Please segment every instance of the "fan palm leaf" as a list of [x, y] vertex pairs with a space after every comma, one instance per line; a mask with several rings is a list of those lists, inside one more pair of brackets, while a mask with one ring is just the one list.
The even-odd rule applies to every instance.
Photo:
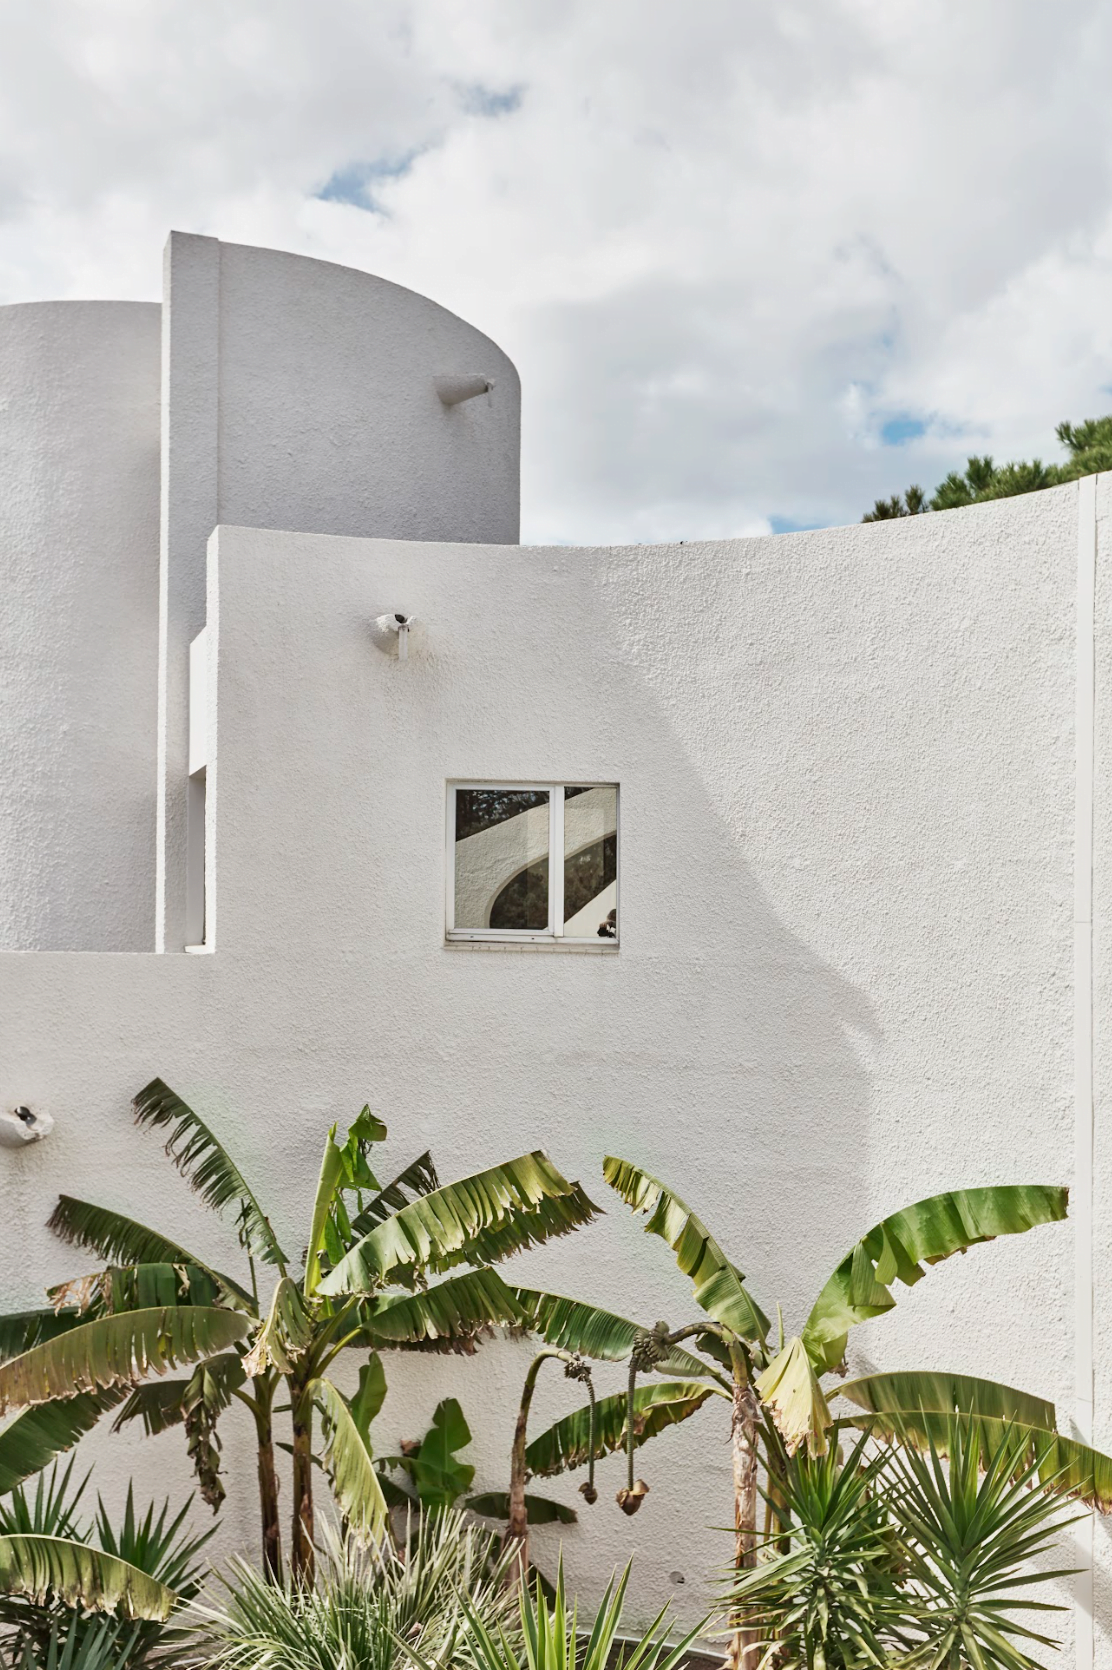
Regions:
[[136, 1095], [133, 1104], [137, 1124], [158, 1128], [170, 1128], [165, 1150], [184, 1178], [208, 1206], [221, 1213], [230, 1205], [235, 1205], [241, 1242], [250, 1254], [283, 1270], [288, 1261], [259, 1202], [240, 1171], [217, 1138], [193, 1110], [158, 1077]]
[[880, 1221], [850, 1250], [824, 1286], [806, 1322], [801, 1337], [818, 1372], [836, 1370], [842, 1362], [850, 1327], [893, 1308], [897, 1301], [890, 1290], [894, 1280], [910, 1287], [926, 1274], [923, 1264], [931, 1265], [979, 1243], [1066, 1218], [1069, 1190], [1059, 1186], [1009, 1185], [948, 1192], [929, 1197]]
[[656, 1177], [615, 1156], [606, 1156], [603, 1168], [605, 1179], [633, 1210], [649, 1214], [645, 1232], [659, 1235], [675, 1252], [679, 1268], [693, 1280], [695, 1300], [702, 1308], [741, 1339], [761, 1342], [767, 1337], [769, 1322], [744, 1285], [745, 1277], [726, 1257], [716, 1239], [688, 1206]]
[[165, 1307], [104, 1316], [80, 1324], [0, 1365], [0, 1413], [82, 1393], [135, 1384], [149, 1373], [161, 1374], [168, 1368], [222, 1351], [243, 1337], [249, 1324], [240, 1313], [215, 1307]]

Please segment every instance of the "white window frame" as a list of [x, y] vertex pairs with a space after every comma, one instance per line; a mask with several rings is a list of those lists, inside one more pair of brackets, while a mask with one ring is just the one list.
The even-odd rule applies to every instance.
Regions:
[[[511, 944], [562, 944], [616, 949], [620, 939], [564, 935], [563, 925], [564, 874], [565, 870], [564, 832], [565, 789], [613, 788], [616, 802], [615, 836], [616, 844], [615, 896], [616, 922], [620, 936], [621, 834], [621, 788], [616, 782], [592, 782], [576, 779], [553, 781], [503, 781], [488, 779], [448, 781], [446, 797], [446, 939], [451, 942], [503, 942]], [[458, 791], [493, 789], [509, 792], [546, 792], [549, 797], [549, 876], [548, 921], [545, 930], [493, 929], [459, 929], [454, 926], [456, 854], [456, 798]]]

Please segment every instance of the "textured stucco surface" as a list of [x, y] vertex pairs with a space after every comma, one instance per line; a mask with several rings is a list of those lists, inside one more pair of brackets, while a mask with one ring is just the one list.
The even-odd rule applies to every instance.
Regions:
[[[850, 1242], [887, 1210], [943, 1187], [1009, 1180], [1069, 1180], [1072, 1161], [1072, 942], [1075, 488], [912, 521], [712, 545], [591, 550], [422, 545], [222, 528], [211, 545], [208, 602], [215, 742], [209, 765], [210, 881], [215, 950], [211, 956], [0, 956], [0, 1099], [48, 1107], [57, 1130], [40, 1148], [3, 1157], [6, 1211], [0, 1237], [7, 1301], [26, 1304], [78, 1262], [41, 1227], [57, 1191], [77, 1191], [150, 1217], [185, 1241], [234, 1256], [126, 1110], [131, 1093], [157, 1071], [216, 1124], [266, 1195], [283, 1237], [300, 1247], [325, 1127], [370, 1101], [392, 1128], [385, 1169], [430, 1143], [446, 1178], [540, 1143], [608, 1209], [601, 1224], [516, 1264], [521, 1276], [649, 1320], [691, 1317], [690, 1286], [600, 1182], [601, 1155], [617, 1151], [671, 1180], [731, 1250], [767, 1310], [781, 1300], [791, 1329]], [[622, 944], [611, 956], [443, 946], [445, 781], [484, 779], [618, 782], [621, 786]], [[1065, 1225], [986, 1246], [931, 1273], [885, 1322], [856, 1331], [850, 1366], [942, 1367], [997, 1376], [1068, 1404], [1072, 1386], [1072, 1232]], [[726, 1559], [730, 1494], [726, 1415], [715, 1406], [643, 1453], [652, 1495], [635, 1521], [613, 1506], [621, 1462], [601, 1468], [602, 1499], [566, 1538], [570, 1578], [591, 1590], [612, 1561], [637, 1551], [636, 1603], [648, 1611], [682, 1571], [681, 1609], [697, 1616], [705, 1574]], [[413, 1435], [449, 1385], [472, 1416], [481, 1484], [502, 1486], [524, 1346], [494, 1345], [470, 1363], [391, 1362], [383, 1440]], [[93, 1440], [105, 1480], [187, 1481], [178, 1438]], [[226, 1546], [254, 1535], [252, 1468], [229, 1435]], [[419, 617], [405, 664], [378, 652], [370, 623], [399, 599]], [[537, 1422], [568, 1406], [557, 1375], [540, 1393]], [[552, 1488], [577, 1503], [575, 1474]]]
[[148, 303], [56, 302], [0, 307], [0, 801], [0, 948], [141, 951], [153, 945], [159, 461], [159, 308]]
[[[411, 540], [516, 542], [519, 526], [520, 385], [514, 365], [490, 339], [431, 300], [379, 278], [322, 261], [173, 232], [166, 248], [164, 290], [164, 445], [160, 678], [159, 946], [172, 951], [185, 945], [187, 646], [204, 624], [205, 542], [217, 522]], [[479, 372], [493, 383], [492, 391], [448, 408], [437, 395], [435, 379]], [[386, 608], [406, 608], [405, 600], [390, 598]]]

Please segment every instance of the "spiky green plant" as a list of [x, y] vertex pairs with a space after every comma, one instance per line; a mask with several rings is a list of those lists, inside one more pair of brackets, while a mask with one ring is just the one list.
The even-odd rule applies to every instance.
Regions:
[[[22, 1665], [27, 1652], [77, 1654], [85, 1635], [116, 1653], [111, 1663], [134, 1667], [172, 1660], [184, 1636], [170, 1612], [198, 1594], [204, 1570], [196, 1558], [214, 1532], [191, 1535], [185, 1528], [189, 1502], [173, 1517], [167, 1504], [138, 1514], [130, 1485], [122, 1518], [116, 1522], [100, 1498], [92, 1524], [83, 1519], [79, 1509], [89, 1478], [73, 1482], [73, 1459], [64, 1470], [40, 1475], [33, 1491], [21, 1486], [0, 1504], [0, 1578], [4, 1571], [4, 1546], [25, 1550], [26, 1578], [0, 1597], [0, 1623], [7, 1627], [9, 1662]], [[93, 1611], [116, 1615], [95, 1618]]]
[[538, 1579], [534, 1595], [524, 1583], [518, 1589], [520, 1632], [516, 1639], [504, 1626], [491, 1627], [470, 1601], [465, 1603], [462, 1641], [439, 1653], [429, 1651], [425, 1643], [399, 1642], [418, 1670], [450, 1670], [464, 1651], [478, 1670], [606, 1670], [615, 1665], [621, 1670], [675, 1670], [702, 1629], [701, 1622], [676, 1644], [668, 1644], [667, 1605], [660, 1611], [648, 1628], [632, 1639], [620, 1637], [622, 1613], [631, 1570], [628, 1563], [619, 1580], [612, 1577], [587, 1631], [580, 1629], [577, 1604], [566, 1598], [562, 1560], [551, 1602]]
[[228, 1600], [221, 1610], [196, 1611], [212, 1670], [384, 1670], [409, 1663], [405, 1649], [419, 1645], [438, 1662], [467, 1665], [469, 1636], [462, 1626], [469, 1615], [496, 1632], [513, 1627], [514, 1599], [503, 1583], [495, 1536], [468, 1525], [459, 1510], [447, 1510], [416, 1520], [403, 1557], [388, 1545], [361, 1551], [351, 1540], [329, 1539], [313, 1591], [292, 1583], [269, 1585], [251, 1565], [235, 1560], [227, 1580]]
[[1059, 1541], [1070, 1520], [1062, 1517], [1060, 1500], [1048, 1491], [1026, 1434], [1005, 1426], [994, 1439], [975, 1424], [952, 1418], [943, 1451], [929, 1434], [905, 1434], [903, 1448], [876, 1448], [867, 1432], [844, 1459], [834, 1446], [820, 1459], [798, 1454], [788, 1465], [768, 1561], [731, 1579], [726, 1602], [734, 1627], [739, 1622], [763, 1649], [760, 1664], [774, 1661], [779, 1670], [848, 1670], [897, 1665], [903, 1670], [1038, 1670], [1026, 1647], [1055, 1648], [1052, 1638], [1026, 1626], [1022, 1616], [1065, 1610], [1049, 1601], [1029, 1598], [1030, 1588], [1071, 1574], [1068, 1570], [1029, 1569]]
[[1064, 1607], [1029, 1597], [1030, 1586], [1073, 1575], [1072, 1569], [1028, 1569], [1055, 1546], [1072, 1519], [1062, 1517], [1060, 1502], [1039, 1489], [1041, 1456], [1031, 1454], [1028, 1437], [1005, 1428], [994, 1444], [967, 1424], [952, 1420], [944, 1456], [932, 1437], [923, 1454], [910, 1445], [892, 1459], [893, 1497], [908, 1558], [908, 1626], [914, 1642], [904, 1662], [914, 1670], [1040, 1670], [1027, 1647], [1055, 1649], [1058, 1642], [1021, 1622], [1021, 1617], [1065, 1611]]
[[736, 1624], [760, 1640], [762, 1665], [774, 1658], [779, 1670], [859, 1670], [859, 1666], [886, 1664], [904, 1645], [898, 1632], [903, 1609], [899, 1580], [904, 1563], [893, 1521], [889, 1484], [890, 1454], [867, 1455], [865, 1434], [845, 1458], [834, 1445], [821, 1458], [800, 1453], [788, 1460], [781, 1489], [774, 1503], [774, 1530], [756, 1567], [733, 1575], [727, 1589], [727, 1606]]
[[130, 1654], [136, 1638], [135, 1627], [124, 1629], [110, 1620], [102, 1619], [93, 1623], [78, 1617], [71, 1620], [68, 1625], [54, 1624], [44, 1642], [28, 1642], [20, 1656], [7, 1659], [13, 1670], [127, 1670], [132, 1662]]

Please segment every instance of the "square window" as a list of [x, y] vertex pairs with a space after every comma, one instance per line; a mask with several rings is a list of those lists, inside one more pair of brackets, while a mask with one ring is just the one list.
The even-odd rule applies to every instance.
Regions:
[[447, 935], [449, 939], [535, 942], [616, 943], [618, 938], [618, 787], [613, 784], [517, 784], [461, 783], [448, 785]]

